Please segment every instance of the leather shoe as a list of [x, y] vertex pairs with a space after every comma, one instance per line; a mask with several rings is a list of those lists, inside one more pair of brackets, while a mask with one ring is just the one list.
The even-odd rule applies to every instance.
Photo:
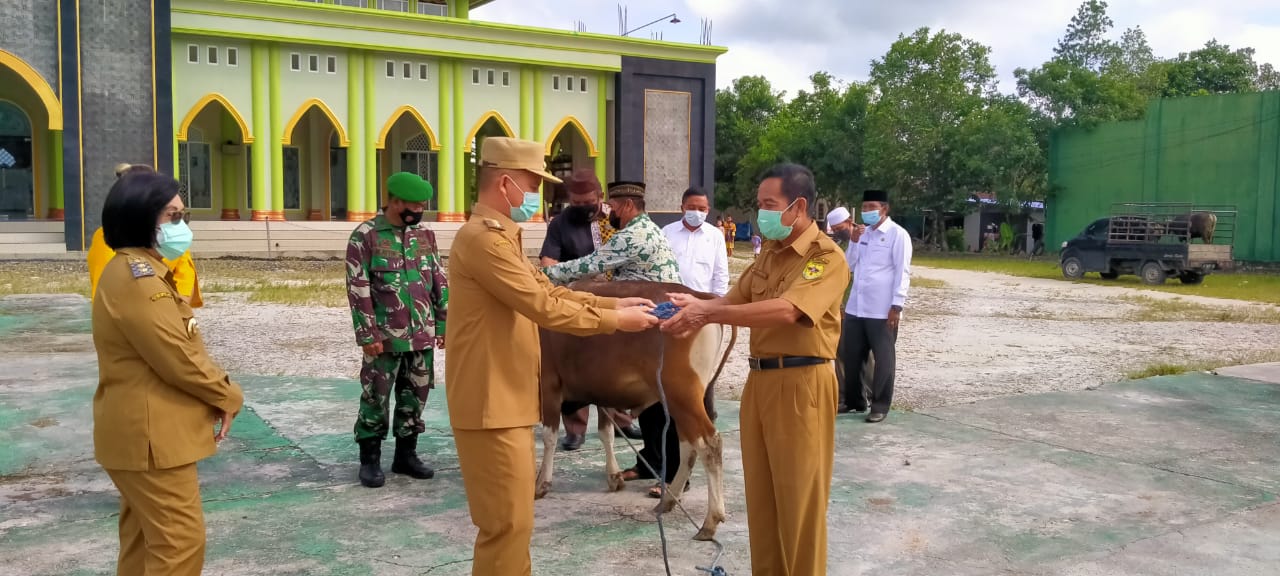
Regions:
[[881, 422], [885, 419], [887, 415], [883, 413], [870, 413], [866, 419], [866, 422], [871, 423], [876, 423]]
[[566, 434], [564, 438], [561, 440], [560, 447], [566, 451], [574, 451], [579, 449], [582, 445], [585, 439], [583, 435], [570, 434]]
[[638, 440], [642, 439], [642, 434], [638, 427], [634, 424], [625, 428], [619, 427], [615, 427], [615, 436], [620, 438], [624, 436], [633, 440]]

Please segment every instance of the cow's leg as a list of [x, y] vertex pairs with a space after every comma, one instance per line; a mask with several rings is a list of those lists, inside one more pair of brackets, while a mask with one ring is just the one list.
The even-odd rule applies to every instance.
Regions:
[[699, 442], [703, 451], [701, 457], [707, 477], [708, 491], [708, 505], [704, 523], [693, 539], [707, 541], [713, 539], [719, 524], [725, 520], [726, 512], [723, 491], [723, 444], [721, 435], [717, 433]]
[[685, 483], [689, 481], [693, 468], [696, 463], [699, 449], [693, 442], [682, 438], [679, 443], [680, 449], [680, 456], [677, 462], [678, 468], [672, 482], [667, 488], [664, 496], [655, 509], [655, 512], [660, 510], [664, 513], [669, 512], [674, 509], [675, 504], [681, 499]]
[[559, 381], [556, 375], [544, 365], [540, 378], [543, 431], [542, 435], [543, 447], [542, 461], [535, 483], [535, 499], [541, 499], [550, 491], [553, 473], [554, 456], [556, 449], [561, 417], [560, 412], [562, 395]]
[[598, 433], [604, 449], [607, 485], [610, 492], [621, 491], [625, 486], [620, 468], [616, 460], [614, 448], [614, 424], [608, 408], [597, 405], [598, 427]]

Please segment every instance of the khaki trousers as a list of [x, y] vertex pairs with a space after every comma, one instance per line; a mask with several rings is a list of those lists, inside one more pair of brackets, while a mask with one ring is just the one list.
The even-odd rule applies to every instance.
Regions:
[[741, 402], [741, 442], [752, 572], [756, 576], [825, 576], [827, 572], [827, 512], [834, 461], [834, 422], [838, 398], [838, 388], [832, 364], [750, 372]]
[[167, 469], [153, 469], [145, 472], [113, 470], [106, 471], [121, 494], [121, 507], [119, 523], [120, 551], [116, 573], [122, 576], [200, 576], [204, 564], [206, 537], [196, 464]]
[[533, 431], [531, 426], [489, 430], [453, 430], [459, 461], [472, 522], [480, 530], [474, 545], [472, 574], [478, 576], [531, 576], [530, 548], [534, 522], [534, 496], [536, 468]]

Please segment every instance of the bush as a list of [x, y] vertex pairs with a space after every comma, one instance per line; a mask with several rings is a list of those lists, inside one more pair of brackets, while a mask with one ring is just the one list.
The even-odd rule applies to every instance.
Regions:
[[965, 234], [963, 228], [949, 228], [946, 232], [945, 238], [947, 247], [951, 251], [963, 252], [966, 248], [965, 243]]

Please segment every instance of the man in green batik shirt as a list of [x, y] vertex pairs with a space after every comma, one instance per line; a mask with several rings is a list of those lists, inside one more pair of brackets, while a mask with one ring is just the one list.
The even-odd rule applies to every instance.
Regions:
[[[374, 218], [359, 225], [350, 236], [346, 259], [348, 295], [357, 341], [364, 353], [360, 378], [362, 393], [354, 433], [360, 449], [360, 482], [367, 487], [380, 487], [386, 482], [381, 466], [381, 444], [390, 430], [397, 440], [391, 471], [420, 479], [431, 479], [435, 472], [416, 455], [417, 436], [426, 430], [421, 417], [430, 389], [434, 387], [434, 347], [443, 348], [448, 297], [447, 283], [433, 232], [421, 224], [426, 204], [434, 195], [432, 185], [413, 173], [399, 172], [387, 179], [388, 203]], [[389, 397], [394, 387], [396, 401], [394, 420], [389, 427]]]
[[645, 185], [638, 182], [617, 182], [609, 185], [607, 202], [610, 207], [609, 222], [616, 231], [606, 243], [587, 256], [547, 267], [542, 270], [554, 283], [565, 284], [586, 276], [611, 273], [611, 280], [629, 280], [682, 283], [677, 261], [662, 230], [650, 218], [645, 210]]

